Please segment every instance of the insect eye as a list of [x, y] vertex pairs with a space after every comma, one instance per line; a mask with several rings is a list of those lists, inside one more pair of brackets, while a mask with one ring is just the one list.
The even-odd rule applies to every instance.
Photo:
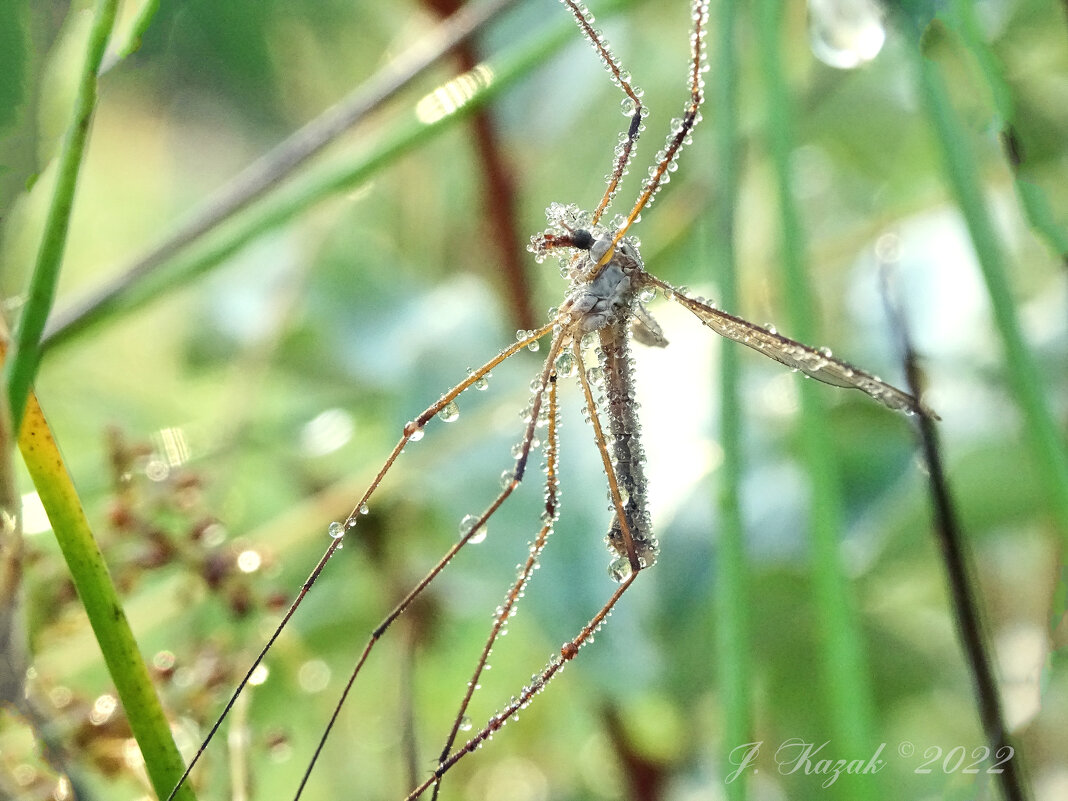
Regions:
[[590, 232], [584, 229], [577, 229], [571, 233], [571, 244], [576, 248], [583, 250], [590, 250], [595, 240]]

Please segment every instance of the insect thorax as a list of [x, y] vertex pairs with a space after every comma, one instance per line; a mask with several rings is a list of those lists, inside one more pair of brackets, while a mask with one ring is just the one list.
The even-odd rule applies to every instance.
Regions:
[[593, 225], [591, 215], [573, 206], [554, 204], [546, 211], [551, 228], [532, 238], [530, 248], [539, 262], [551, 253], [561, 261], [561, 274], [570, 281], [570, 290], [561, 311], [569, 312], [575, 331], [578, 336], [627, 320], [636, 305], [644, 271], [636, 240], [630, 237], [620, 239], [607, 261], [603, 261], [613, 244], [616, 231]]

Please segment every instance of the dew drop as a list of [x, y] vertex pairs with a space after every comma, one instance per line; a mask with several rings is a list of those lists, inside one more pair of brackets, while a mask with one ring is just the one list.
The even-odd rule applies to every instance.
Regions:
[[809, 0], [809, 32], [810, 44], [813, 54], [827, 65], [840, 69], [852, 69], [863, 65], [874, 59], [882, 49], [886, 36], [883, 11], [877, 0]]
[[406, 425], [404, 430], [409, 442], [417, 442], [423, 438], [425, 434], [424, 428], [413, 421], [409, 421]]
[[363, 515], [367, 515], [369, 512], [369, 508], [366, 503], [362, 503], [359, 508], [359, 514]]
[[461, 719], [459, 726], [459, 731], [463, 731], [466, 732], [472, 730], [473, 726], [472, 722], [469, 716], [464, 715]]
[[489, 387], [488, 375], [480, 378], [476, 380], [474, 384], [474, 388], [479, 391], [484, 391]]
[[562, 378], [570, 378], [574, 376], [576, 372], [576, 364], [574, 356], [570, 351], [563, 351], [557, 358], [555, 364], [555, 369], [558, 376]]
[[459, 408], [455, 401], [450, 401], [441, 409], [438, 415], [442, 421], [447, 423], [455, 421], [459, 416]]
[[335, 521], [330, 523], [328, 530], [330, 537], [334, 539], [340, 539], [345, 534], [345, 528], [342, 523]]
[[621, 583], [630, 577], [633, 571], [628, 557], [619, 557], [611, 562], [608, 567], [608, 573], [611, 579], [617, 583]]
[[[459, 532], [462, 538], [467, 536], [477, 524], [480, 518], [478, 516], [469, 514], [464, 517], [459, 526]], [[467, 544], [478, 544], [484, 541], [487, 535], [487, 529], [484, 524], [480, 529], [467, 540]]]

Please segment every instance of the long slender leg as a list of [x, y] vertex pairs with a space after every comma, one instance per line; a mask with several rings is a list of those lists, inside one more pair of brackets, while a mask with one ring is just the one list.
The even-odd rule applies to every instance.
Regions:
[[629, 73], [624, 70], [610, 50], [606, 41], [600, 31], [594, 27], [594, 18], [586, 7], [570, 0], [561, 0], [575, 18], [580, 29], [599, 55], [612, 80], [626, 95], [631, 122], [628, 131], [622, 134], [616, 148], [614, 167], [608, 178], [608, 186], [592, 217], [592, 223], [596, 224], [604, 214], [618, 190], [622, 179], [626, 172], [640, 134], [644, 127], [642, 121], [647, 112], [641, 101], [642, 91], [631, 83]]
[[[551, 527], [551, 522], [546, 524], [535, 543], [524, 570], [508, 596], [508, 605], [495, 622], [434, 775], [410, 793], [409, 800], [417, 797], [434, 784], [436, 797], [443, 774], [465, 755], [470, 753], [528, 704], [566, 662], [574, 658], [582, 646], [587, 643], [640, 571], [655, 559], [655, 540], [646, 537], [648, 525], [637, 540], [631, 535], [641, 523], [648, 523], [641, 467], [642, 451], [635, 420], [629, 356], [625, 330], [622, 324], [602, 329], [601, 340], [604, 348], [610, 422], [615, 440], [616, 458], [612, 458], [600, 420], [592, 386], [584, 368], [581, 343], [577, 340], [572, 343], [572, 350], [598, 448], [601, 454], [615, 510], [612, 532], [618, 532], [618, 538], [608, 537], [617, 552], [625, 553], [626, 569], [616, 568], [615, 576], [622, 584], [605, 605], [573, 640], [563, 645], [559, 657], [554, 657], [536, 680], [522, 690], [505, 709], [492, 717], [486, 727], [454, 754], [449, 753], [459, 729], [460, 723], [493, 643], [527, 581]], [[556, 387], [554, 379], [549, 387], [550, 433], [547, 449], [549, 479], [546, 511], [551, 519], [556, 509], [555, 474], [556, 449], [555, 424]], [[541, 387], [543, 391], [550, 376], [543, 376]], [[551, 352], [549, 364], [555, 363], [556, 354]]]
[[[557, 376], [554, 370], [542, 379], [549, 385], [542, 384], [541, 392], [548, 392], [547, 414], [546, 471], [544, 525], [530, 546], [528, 556], [518, 575], [517, 579], [507, 593], [504, 603], [498, 609], [496, 617], [473, 674], [467, 684], [467, 689], [439, 758], [439, 764], [443, 764], [449, 756], [458, 735], [469, 705], [496, 640], [513, 614], [531, 578], [550, 535], [558, 512], [558, 433]], [[435, 784], [433, 798], [437, 798], [440, 788], [440, 781]], [[528, 440], [523, 443], [524, 448], [530, 448]]]
[[703, 102], [703, 74], [707, 69], [705, 36], [708, 20], [708, 0], [693, 0], [691, 12], [693, 27], [691, 38], [691, 60], [689, 70], [690, 98], [685, 107], [682, 118], [674, 118], [665, 148], [656, 155], [656, 165], [650, 169], [650, 174], [637, 201], [623, 224], [615, 234], [612, 248], [608, 250], [598, 265], [603, 267], [611, 257], [611, 253], [633, 223], [637, 221], [643, 209], [651, 203], [660, 187], [668, 181], [682, 147], [688, 142], [693, 128], [700, 120], [700, 108]]
[[477, 749], [512, 718], [531, 703], [535, 695], [544, 690], [550, 680], [562, 670], [566, 663], [575, 658], [582, 647], [591, 641], [592, 637], [600, 628], [618, 601], [638, 576], [638, 572], [631, 572], [622, 582], [603, 607], [575, 637], [562, 646], [559, 654], [554, 654], [542, 672], [527, 685], [500, 711], [493, 715], [485, 726], [461, 748], [454, 752], [435, 770], [433, 775], [409, 793], [406, 801], [412, 801], [441, 779], [456, 763]]
[[[342, 525], [342, 533], [355, 527], [363, 509], [407, 444], [423, 430], [424, 426], [465, 390], [483, 378], [504, 361], [553, 330], [555, 322], [544, 326], [512, 344], [453, 388], [406, 425], [401, 437], [366, 490]], [[341, 546], [342, 538], [337, 536], [330, 544], [303, 584], [269, 639], [257, 656], [227, 702], [223, 710], [166, 800], [171, 801], [184, 783], [216, 734], [256, 670], [268, 653], [337, 549]]]
[[638, 572], [643, 566], [638, 547], [632, 534], [623, 496], [601, 424], [591, 385], [585, 368], [581, 345], [577, 340], [573, 345], [573, 353], [578, 369], [578, 373], [585, 397], [590, 422], [594, 429], [594, 433], [608, 482], [615, 513], [612, 525], [614, 531], [618, 525], [618, 537], [613, 541], [610, 535], [610, 543], [614, 549], [627, 559], [632, 572]]
[[[542, 401], [542, 392], [537, 392], [533, 398], [531, 413], [523, 439], [524, 445], [516, 461], [516, 466], [511, 480], [478, 519], [380, 623], [371, 634], [350, 675], [306, 769], [294, 798], [299, 799], [306, 785], [357, 677], [375, 645], [390, 626], [444, 569], [460, 550], [485, 526], [487, 522], [519, 485], [524, 475]], [[555, 334], [543, 369], [541, 383], [542, 388], [548, 383], [556, 356], [559, 352], [565, 335], [562, 331]], [[519, 341], [528, 344], [532, 339], [528, 337]]]

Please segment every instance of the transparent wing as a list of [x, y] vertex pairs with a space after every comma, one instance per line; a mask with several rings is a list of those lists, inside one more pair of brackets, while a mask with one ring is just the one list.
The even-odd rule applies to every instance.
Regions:
[[937, 415], [916, 398], [863, 370], [832, 356], [829, 350], [813, 348], [723, 311], [714, 308], [701, 301], [680, 294], [667, 284], [649, 275], [651, 281], [673, 296], [675, 300], [693, 312], [703, 323], [722, 336], [748, 346], [781, 363], [820, 381], [835, 386], [858, 389], [891, 409], [924, 414], [934, 419], [939, 419]]
[[631, 330], [634, 340], [647, 347], [665, 347], [669, 344], [660, 326], [655, 319], [651, 316], [643, 303], [639, 302], [634, 306], [634, 317], [631, 324]]

